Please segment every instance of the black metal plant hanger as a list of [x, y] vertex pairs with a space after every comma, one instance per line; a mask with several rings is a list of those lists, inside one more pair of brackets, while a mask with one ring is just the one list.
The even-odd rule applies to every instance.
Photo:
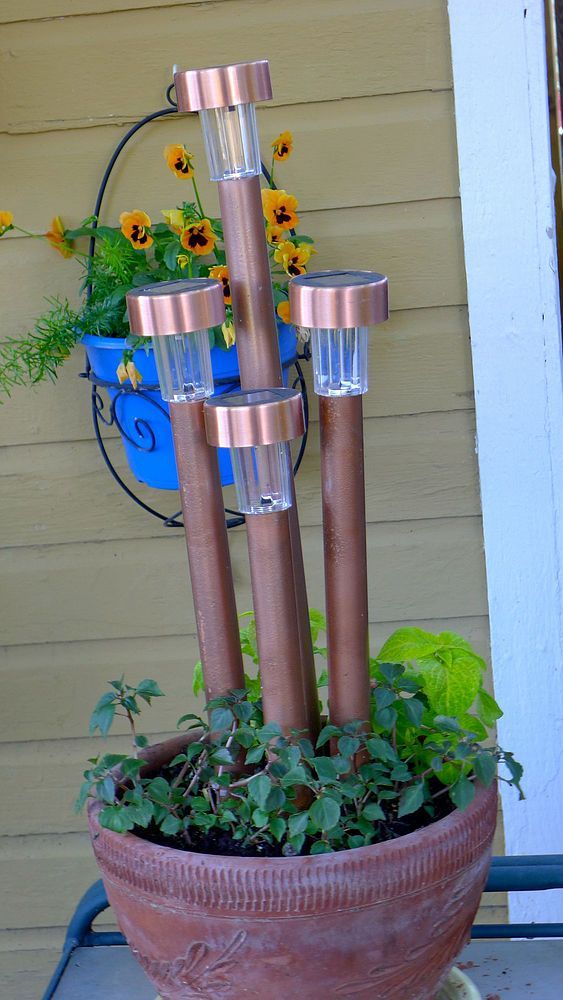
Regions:
[[[117, 412], [117, 404], [121, 395], [132, 394], [143, 395], [144, 400], [156, 408], [169, 420], [169, 414], [165, 408], [148, 394], [160, 389], [158, 384], [146, 384], [135, 388], [99, 378], [93, 372], [89, 361], [86, 357], [86, 369], [80, 376], [91, 383], [91, 408], [94, 432], [99, 449], [108, 470], [122, 490], [140, 507], [163, 522], [164, 527], [182, 528], [181, 511], [168, 515], [161, 513], [137, 496], [121, 477], [114, 466], [108, 453], [102, 436], [102, 426], [115, 426], [122, 436], [135, 448], [141, 451], [152, 451], [156, 444], [155, 434], [148, 422], [140, 417], [133, 419], [139, 440], [135, 440], [123, 428]], [[134, 135], [150, 122], [177, 112], [177, 105], [172, 96], [174, 85], [170, 84], [166, 91], [166, 99], [169, 105], [146, 116], [133, 125], [118, 143], [107, 165], [98, 191], [93, 214], [96, 218], [92, 226], [96, 228], [106, 190], [114, 167], [123, 149]], [[291, 387], [300, 389], [303, 397], [305, 421], [305, 430], [294, 465], [294, 475], [298, 471], [306, 448], [309, 423], [309, 409], [306, 383], [300, 361], [310, 359], [309, 345], [304, 345], [303, 351], [286, 367], [295, 367], [296, 375]], [[225, 507], [227, 529], [244, 524], [246, 518], [241, 512]], [[240, 387], [240, 383], [230, 378], [215, 379], [215, 385], [222, 387], [225, 393], [234, 391]], [[99, 390], [111, 388], [115, 394], [105, 415], [106, 404]], [[89, 257], [93, 257], [95, 250], [95, 238], [90, 238]], [[262, 173], [270, 185], [271, 181], [269, 172], [262, 162]]]

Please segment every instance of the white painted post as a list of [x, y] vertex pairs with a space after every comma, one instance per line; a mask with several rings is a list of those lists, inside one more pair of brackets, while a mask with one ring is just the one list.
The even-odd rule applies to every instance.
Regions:
[[[543, 0], [449, 0], [449, 9], [470, 326], [474, 373], [477, 431], [495, 690], [506, 716], [499, 723], [499, 740], [524, 763], [526, 802], [520, 804], [512, 790], [505, 787], [502, 794], [507, 854], [563, 853], [563, 376], [548, 105]], [[563, 920], [563, 893], [512, 894], [510, 909], [512, 921]]]

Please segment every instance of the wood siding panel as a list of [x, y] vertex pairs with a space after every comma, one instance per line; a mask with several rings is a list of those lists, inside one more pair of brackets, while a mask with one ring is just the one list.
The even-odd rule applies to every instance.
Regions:
[[[270, 58], [276, 104], [289, 104], [451, 87], [446, 9], [440, 0], [350, 0], [344, 7], [339, 0], [323, 0], [322, 4], [288, 0], [283, 4], [239, 0], [234, 3], [162, 7], [126, 12], [25, 22], [4, 26], [0, 59], [0, 76], [4, 81], [5, 96], [0, 116], [0, 131], [27, 132], [136, 120], [154, 108], [172, 77], [172, 65], [182, 59], [202, 66], [254, 59], [265, 53]], [[197, 59], [189, 59], [189, 38], [197, 38]], [[288, 73], [287, 41], [291, 33], [291, 69]], [[85, 58], [86, 34], [88, 51], [98, 56], [89, 62]], [[132, 69], [132, 53], [141, 71]]]
[[[298, 196], [302, 211], [458, 196], [458, 188], [453, 105], [451, 92], [424, 92], [282, 107], [265, 106], [257, 112], [265, 163], [270, 161], [270, 141], [286, 127], [294, 134], [295, 151], [287, 162], [277, 166], [277, 183]], [[0, 160], [3, 165], [3, 200], [24, 228], [47, 225], [53, 215], [60, 213], [68, 226], [77, 224], [92, 211], [94, 196], [111, 153], [126, 131], [123, 127], [112, 125], [42, 134], [0, 135]], [[209, 181], [200, 124], [196, 116], [169, 117], [146, 126], [125, 148], [117, 161], [104, 201], [103, 218], [115, 225], [123, 208], [142, 206], [155, 220], [162, 209], [191, 196], [191, 184], [179, 181], [169, 171], [162, 155], [165, 144], [183, 141], [194, 155], [201, 198], [208, 214], [218, 213], [217, 187]], [[80, 183], [68, 186], [69, 175], [80, 179]], [[41, 184], [37, 183], [38, 161], [41, 165]], [[49, 192], [50, 205], [45, 204], [45, 191]], [[351, 166], [351, 149], [354, 153], [354, 170]]]
[[[367, 417], [473, 409], [473, 389], [466, 307], [446, 307], [394, 311], [389, 321], [377, 329], [370, 346], [370, 390], [364, 398], [364, 413]], [[48, 382], [33, 389], [16, 389], [0, 420], [0, 446], [92, 439], [89, 389], [77, 376], [84, 367], [84, 354], [78, 347], [73, 356], [64, 366], [56, 384]], [[316, 398], [313, 393], [311, 365], [304, 365], [313, 421], [317, 419]], [[108, 436], [116, 436], [110, 429]]]
[[[5, 527], [0, 532], [0, 540], [11, 545], [49, 544], [109, 539], [159, 537], [173, 529], [163, 529], [162, 524], [134, 505], [104, 470], [96, 443], [89, 441], [6, 448], [0, 475], [0, 489], [5, 499], [2, 516]], [[366, 507], [368, 522], [378, 522], [479, 514], [480, 510], [473, 444], [474, 426], [472, 411], [366, 419], [366, 467], [374, 472], [367, 478]], [[320, 525], [320, 452], [317, 422], [310, 429], [305, 474], [297, 479], [300, 521], [303, 526]], [[162, 492], [139, 487], [139, 495], [151, 505], [163, 504], [169, 511], [180, 510], [179, 494], [168, 490], [163, 502]], [[121, 442], [113, 439], [108, 450], [119, 472], [126, 476], [126, 464]], [[226, 494], [227, 505], [237, 503], [233, 487]], [[112, 508], [111, 522], [107, 516], [107, 509]]]
[[[4, 593], [4, 619], [0, 641], [7, 645], [88, 639], [183, 634], [194, 629], [194, 614], [188, 589], [184, 541], [179, 537], [166, 536], [142, 540], [122, 540], [0, 550], [0, 576]], [[479, 517], [468, 517], [372, 524], [368, 526], [368, 553], [371, 568], [370, 621], [385, 621], [433, 617], [435, 608], [440, 608], [443, 618], [486, 615], [481, 525]], [[323, 606], [323, 585], [321, 560], [322, 532], [318, 526], [303, 529], [303, 545], [308, 577], [310, 602], [315, 607]], [[239, 528], [230, 533], [234, 576], [240, 611], [251, 607], [245, 534]], [[33, 607], [33, 615], [21, 612]]]
[[[75, 741], [85, 736], [91, 710], [104, 689], [109, 677], [125, 675], [130, 682], [137, 682], [146, 676], [156, 678], [168, 697], [156, 700], [143, 716], [143, 731], [149, 734], [173, 731], [178, 717], [197, 705], [190, 692], [193, 665], [199, 657], [195, 635], [189, 634], [146, 638], [43, 643], [5, 647], [2, 652], [0, 679], [3, 691], [9, 691], [9, 698], [0, 699], [0, 744], [13, 743], [6, 760], [15, 761], [24, 741]], [[404, 624], [414, 624], [434, 632], [451, 629], [466, 637], [484, 657], [488, 657], [489, 645], [487, 617], [462, 617], [436, 620], [430, 619], [372, 623], [370, 629], [370, 647], [375, 654], [392, 631]], [[38, 810], [36, 819], [29, 817], [30, 822], [44, 822], [46, 817]], [[13, 787], [13, 795], [19, 794], [17, 782]]]

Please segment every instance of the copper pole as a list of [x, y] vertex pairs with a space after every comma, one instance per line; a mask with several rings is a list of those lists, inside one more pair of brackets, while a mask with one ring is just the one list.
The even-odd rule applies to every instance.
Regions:
[[262, 693], [265, 722], [278, 722], [287, 736], [291, 729], [310, 731], [310, 719], [303, 696], [299, 667], [300, 646], [298, 632], [292, 627], [295, 611], [295, 603], [292, 564], [288, 557], [291, 544], [287, 511], [247, 517], [248, 545], [260, 664]]
[[[218, 186], [230, 283], [242, 388], [248, 389], [282, 386], [282, 377], [269, 262], [264, 230], [260, 182], [258, 177], [219, 181]], [[281, 576], [294, 582], [284, 600], [285, 615], [278, 609], [276, 620], [278, 624], [278, 655], [285, 650], [283, 658], [287, 689], [280, 700], [270, 699], [272, 718], [282, 718], [287, 697], [292, 704], [297, 700], [288, 692], [300, 690], [305, 706], [306, 728], [314, 739], [320, 727], [318, 700], [301, 542], [295, 492], [293, 488], [294, 503], [288, 512], [275, 516], [287, 521], [289, 542], [279, 560], [287, 564]], [[254, 529], [250, 524], [258, 518], [247, 518], [250, 548]], [[293, 638], [295, 629], [298, 637], [298, 656], [293, 653]], [[261, 655], [262, 677], [270, 668]]]
[[245, 688], [238, 621], [217, 454], [216, 450], [207, 443], [202, 400], [169, 404], [177, 466], [196, 621], [207, 699], [225, 695], [229, 690]]
[[368, 721], [370, 717], [368, 603], [362, 395], [336, 397], [319, 396], [322, 492], [330, 719], [333, 724], [340, 726], [355, 720]]

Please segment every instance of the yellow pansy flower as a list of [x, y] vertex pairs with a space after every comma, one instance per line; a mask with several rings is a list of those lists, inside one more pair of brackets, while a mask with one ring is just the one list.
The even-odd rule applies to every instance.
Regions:
[[212, 229], [208, 218], [192, 222], [182, 230], [180, 241], [183, 247], [187, 250], [198, 255], [206, 255], [212, 252], [217, 238]]
[[184, 227], [184, 216], [182, 210], [175, 208], [177, 209], [163, 210], [161, 214], [162, 214], [166, 222], [175, 232], [179, 233]]
[[176, 257], [177, 263], [183, 270], [189, 263], [190, 257], [186, 254], [181, 254]]
[[287, 159], [293, 150], [293, 137], [291, 132], [285, 131], [280, 134], [274, 141], [272, 144], [273, 154], [274, 159], [281, 161]]
[[73, 256], [73, 251], [71, 246], [66, 239], [64, 226], [62, 222], [61, 217], [57, 216], [52, 220], [51, 228], [45, 235], [51, 245], [55, 249], [65, 258], [69, 258]]
[[209, 273], [209, 277], [218, 281], [222, 284], [225, 305], [229, 305], [232, 304], [232, 299], [228, 267], [223, 265], [210, 267]]
[[290, 229], [299, 225], [299, 218], [296, 213], [298, 205], [298, 200], [292, 195], [281, 189], [277, 190], [267, 189], [263, 189], [262, 194], [263, 210], [266, 220], [270, 225], [279, 226], [285, 229]]
[[227, 348], [229, 348], [234, 345], [236, 339], [234, 325], [231, 319], [223, 323], [221, 327]]
[[276, 311], [278, 316], [282, 321], [283, 323], [288, 324], [291, 322], [290, 315], [290, 305], [288, 300], [282, 300], [278, 305]]
[[164, 156], [169, 167], [178, 178], [187, 179], [192, 178], [194, 174], [193, 163], [193, 154], [189, 153], [184, 145], [180, 144], [167, 145], [164, 150]]
[[283, 226], [267, 224], [266, 229], [266, 237], [268, 244], [274, 246], [284, 241], [286, 231]]
[[147, 214], [139, 210], [134, 210], [131, 212], [122, 212], [119, 218], [122, 233], [129, 239], [133, 247], [137, 249], [147, 249], [152, 245], [153, 239], [150, 233], [151, 219]]
[[315, 252], [314, 248], [307, 244], [296, 245], [290, 241], [286, 241], [278, 245], [274, 253], [274, 259], [283, 266], [287, 274], [293, 277], [305, 273], [307, 264], [312, 253]]
[[5, 232], [12, 228], [13, 219], [13, 215], [10, 211], [6, 210], [0, 210], [0, 236], [4, 235]]

